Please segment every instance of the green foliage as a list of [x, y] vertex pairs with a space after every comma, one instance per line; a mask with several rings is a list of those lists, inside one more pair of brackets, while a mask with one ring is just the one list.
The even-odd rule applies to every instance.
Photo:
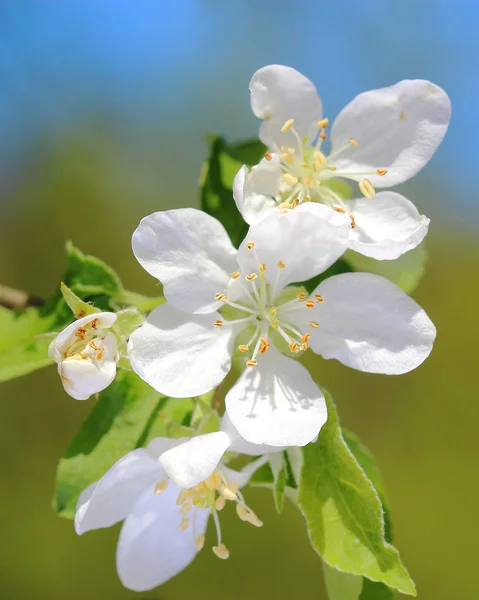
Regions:
[[418, 246], [394, 260], [385, 260], [381, 261], [370, 258], [349, 249], [343, 256], [343, 260], [349, 265], [352, 270], [373, 273], [384, 276], [404, 290], [408, 294], [412, 292], [418, 285], [421, 279], [424, 274], [427, 260], [427, 250], [424, 242]]
[[270, 454], [270, 460], [269, 460], [273, 477], [273, 495], [276, 509], [278, 513], [282, 512], [284, 504], [284, 495], [286, 488], [288, 474], [285, 459], [286, 454], [283, 452]]
[[400, 559], [397, 550], [385, 540], [383, 510], [378, 494], [349, 449], [342, 436], [334, 404], [329, 395], [325, 394], [328, 406], [328, 420], [315, 443], [303, 448], [303, 461], [298, 500], [300, 508], [307, 520], [310, 539], [314, 548], [328, 565], [349, 573], [362, 576], [383, 583], [406, 594], [415, 595], [415, 587]]
[[127, 453], [142, 444], [145, 430], [158, 412], [161, 400], [159, 394], [132, 372], [120, 371], [112, 384], [103, 392], [84, 423], [68, 447], [58, 466], [54, 504], [55, 509], [60, 516], [73, 519], [78, 497], [82, 490], [98, 479], [118, 460]]
[[264, 155], [266, 148], [259, 140], [250, 140], [229, 144], [221, 136], [210, 136], [208, 140], [209, 146], [209, 155], [203, 166], [200, 182], [200, 197], [202, 210], [218, 219], [224, 226], [235, 246], [241, 243], [247, 232], [248, 226], [244, 221], [234, 202], [232, 192], [233, 179], [241, 167], [245, 164], [250, 167], [258, 163]]
[[362, 588], [363, 588], [363, 578], [359, 576], [339, 571], [323, 562], [324, 581], [329, 600], [359, 600]]

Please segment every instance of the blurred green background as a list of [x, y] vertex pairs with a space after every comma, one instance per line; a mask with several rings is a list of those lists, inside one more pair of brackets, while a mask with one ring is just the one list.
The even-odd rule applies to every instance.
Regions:
[[[201, 139], [208, 132], [222, 133], [230, 140], [255, 136], [258, 124], [249, 109], [248, 82], [256, 68], [275, 62], [297, 67], [316, 83], [325, 105], [326, 116], [333, 118], [355, 94], [405, 78], [428, 78], [448, 90], [454, 107], [451, 129], [430, 166], [400, 190], [431, 218], [428, 271], [414, 295], [439, 328], [436, 346], [429, 360], [415, 372], [399, 377], [361, 374], [333, 362], [320, 361], [321, 380], [337, 400], [343, 424], [356, 432], [375, 454], [390, 496], [396, 545], [416, 582], [421, 600], [477, 599], [478, 465], [477, 427], [479, 412], [476, 371], [479, 324], [476, 307], [479, 288], [479, 204], [473, 192], [477, 167], [479, 7], [474, 0], [366, 0], [360, 1], [268, 0], [219, 2], [214, 0], [61, 2], [2, 0], [0, 16], [0, 282], [45, 297], [58, 285], [64, 263], [64, 241], [71, 238], [83, 251], [101, 257], [118, 271], [127, 289], [154, 295], [155, 283], [138, 267], [130, 249], [130, 237], [141, 217], [159, 209], [198, 205], [197, 182], [206, 147]], [[57, 462], [67, 444], [91, 408], [91, 402], [76, 402], [64, 394], [53, 367], [0, 386], [2, 491], [0, 498], [0, 597], [10, 600], [119, 599], [139, 596], [121, 587], [115, 572], [114, 556], [118, 528], [76, 536], [71, 522], [58, 519], [50, 507]], [[248, 489], [248, 502], [266, 523], [261, 531], [246, 526], [228, 513], [224, 528], [232, 558], [222, 563], [207, 550], [181, 575], [143, 598], [180, 600], [192, 594], [198, 600], [214, 595], [229, 598], [325, 598], [320, 561], [308, 544], [302, 517], [290, 504], [278, 518], [269, 492]]]

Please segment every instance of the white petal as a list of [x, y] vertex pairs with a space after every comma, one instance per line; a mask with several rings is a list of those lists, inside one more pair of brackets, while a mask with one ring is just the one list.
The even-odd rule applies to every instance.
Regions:
[[186, 208], [154, 213], [143, 219], [133, 235], [132, 244], [134, 254], [145, 270], [160, 280], [164, 287], [165, 296], [175, 307], [189, 312], [200, 313], [213, 312], [220, 304], [215, 299], [215, 293], [225, 291], [231, 272], [236, 269], [236, 252], [222, 224], [213, 217], [199, 210]]
[[161, 454], [183, 442], [183, 438], [173, 439], [175, 438], [167, 438], [159, 437], [151, 440], [148, 444], [146, 448], [151, 457], [157, 460]]
[[400, 374], [410, 371], [420, 365], [427, 357], [431, 351], [436, 331], [433, 324], [423, 309], [399, 288], [383, 277], [367, 273], [348, 273], [331, 277], [322, 282], [315, 291], [323, 297], [324, 302], [315, 306], [309, 313], [312, 319], [319, 323], [319, 328], [312, 330], [309, 342], [312, 350], [327, 359], [335, 358], [348, 366], [362, 371], [389, 374]]
[[245, 370], [226, 397], [226, 409], [233, 424], [243, 438], [252, 443], [281, 447], [306, 445], [317, 435], [327, 418], [327, 411], [323, 395], [307, 370], [298, 362], [281, 354], [273, 346], [257, 360], [259, 365]]
[[[350, 221], [342, 214], [338, 213], [323, 205], [312, 203], [304, 203], [294, 209], [283, 212], [276, 211], [252, 227], [238, 251], [238, 262], [243, 273], [259, 273], [259, 265], [262, 263], [266, 265], [265, 277], [267, 282], [276, 287], [278, 292], [289, 283], [307, 280], [322, 272], [334, 263], [343, 253], [349, 245]], [[247, 243], [254, 241], [254, 250], [248, 250]], [[277, 267], [280, 260], [285, 264], [284, 268]]]
[[295, 119], [294, 126], [300, 137], [308, 136], [311, 140], [317, 135], [318, 131], [316, 124], [322, 117], [322, 104], [314, 84], [306, 77], [294, 69], [286, 66], [276, 65], [271, 65], [260, 69], [254, 74], [250, 84], [250, 96], [252, 109], [255, 115], [264, 120], [260, 129], [260, 138], [267, 146], [278, 148], [282, 145], [297, 145], [296, 141], [291, 132], [285, 133], [280, 132], [282, 125], [291, 118]]
[[413, 249], [423, 240], [427, 233], [430, 220], [423, 215], [419, 214], [414, 204], [403, 196], [394, 192], [381, 192], [371, 199], [363, 198], [344, 201], [347, 211], [354, 216], [356, 226], [350, 232], [350, 248], [364, 255], [380, 260], [392, 260]]
[[[122, 526], [117, 551], [117, 572], [124, 586], [135, 591], [145, 591], [160, 585], [186, 568], [196, 555], [195, 540], [192, 524], [184, 531], [179, 531], [179, 526], [183, 518], [176, 503], [180, 489], [171, 482], [161, 495], [155, 495], [153, 486], [145, 491]], [[196, 536], [205, 533], [210, 512], [207, 508], [196, 511]]]
[[271, 161], [263, 160], [256, 168], [256, 170], [249, 172], [247, 167], [243, 166], [237, 173], [233, 182], [233, 196], [238, 209], [246, 222], [251, 225], [256, 223], [276, 209], [278, 205], [273, 197], [278, 193], [281, 173], [276, 155], [272, 155]]
[[98, 313], [94, 313], [81, 318], [75, 321], [66, 327], [53, 341], [50, 345], [49, 354], [57, 363], [61, 362], [65, 351], [73, 342], [79, 339], [74, 335], [79, 329], [97, 319], [97, 329], [108, 329], [114, 324], [117, 318], [116, 314], [112, 312], [102, 312]]
[[[248, 464], [239, 471], [231, 469], [221, 464], [221, 472], [228, 482], [233, 482], [238, 484], [239, 488], [242, 488], [247, 485], [249, 481], [256, 471], [268, 461], [268, 457], [264, 456]], [[282, 447], [281, 451], [285, 449]]]
[[[115, 379], [118, 357], [117, 340], [114, 334], [109, 332], [103, 339], [96, 338], [95, 343], [98, 350], [94, 350], [90, 347], [92, 351], [92, 356], [84, 359], [73, 357], [65, 359], [58, 365], [58, 369], [64, 389], [69, 395], [78, 400], [86, 400], [92, 395], [105, 389]], [[99, 351], [103, 351], [101, 358], [97, 359]]]
[[[360, 94], [344, 108], [335, 121], [331, 130], [332, 153], [347, 145], [352, 137], [359, 143], [357, 147], [351, 146], [332, 161], [340, 172], [375, 172], [377, 168], [386, 168], [389, 172], [384, 176], [371, 175], [369, 178], [375, 187], [387, 187], [399, 184], [414, 176], [432, 157], [447, 131], [451, 113], [451, 106], [447, 94], [439, 87], [428, 81], [420, 80], [404, 80], [390, 87], [374, 90]], [[350, 177], [359, 181], [364, 177], [360, 175]]]
[[228, 325], [218, 328], [213, 327], [214, 321], [222, 319], [218, 313], [200, 315], [188, 314], [166, 303], [153, 310], [147, 318], [142, 326], [131, 334], [128, 345], [128, 352], [132, 367], [137, 374], [159, 392], [169, 396], [180, 398], [195, 396], [208, 392], [219, 384], [230, 369], [231, 357], [236, 330]]
[[207, 479], [216, 469], [225, 451], [229, 448], [231, 441], [229, 435], [222, 431], [197, 436], [187, 440], [162, 454], [158, 460], [174, 483], [183, 488], [190, 488]]
[[232, 423], [230, 417], [226, 411], [221, 420], [221, 430], [229, 434], [231, 444], [229, 449], [230, 451], [252, 456], [259, 456], [275, 452], [283, 449], [283, 447], [278, 447], [265, 444], [257, 444], [249, 442], [243, 438], [241, 436], [236, 428]]
[[145, 489], [156, 482], [162, 479], [165, 475], [158, 462], [151, 457], [145, 449], [137, 449], [124, 456], [111, 467], [99, 481], [86, 488], [78, 500], [75, 518], [75, 530], [79, 535], [93, 529], [108, 527], [124, 519], [132, 511], [135, 504]]

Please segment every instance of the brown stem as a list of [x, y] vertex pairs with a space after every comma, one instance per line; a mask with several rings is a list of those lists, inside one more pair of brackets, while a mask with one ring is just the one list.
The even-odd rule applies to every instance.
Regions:
[[38, 306], [42, 304], [43, 300], [35, 296], [30, 295], [26, 292], [8, 287], [0, 284], [0, 306], [15, 310], [22, 311], [31, 306]]

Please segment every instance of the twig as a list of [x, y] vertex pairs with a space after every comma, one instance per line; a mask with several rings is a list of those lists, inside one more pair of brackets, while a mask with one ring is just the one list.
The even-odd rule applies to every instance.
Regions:
[[41, 298], [31, 295], [26, 292], [8, 287], [0, 284], [0, 306], [15, 310], [22, 311], [29, 307], [42, 305], [43, 301]]

